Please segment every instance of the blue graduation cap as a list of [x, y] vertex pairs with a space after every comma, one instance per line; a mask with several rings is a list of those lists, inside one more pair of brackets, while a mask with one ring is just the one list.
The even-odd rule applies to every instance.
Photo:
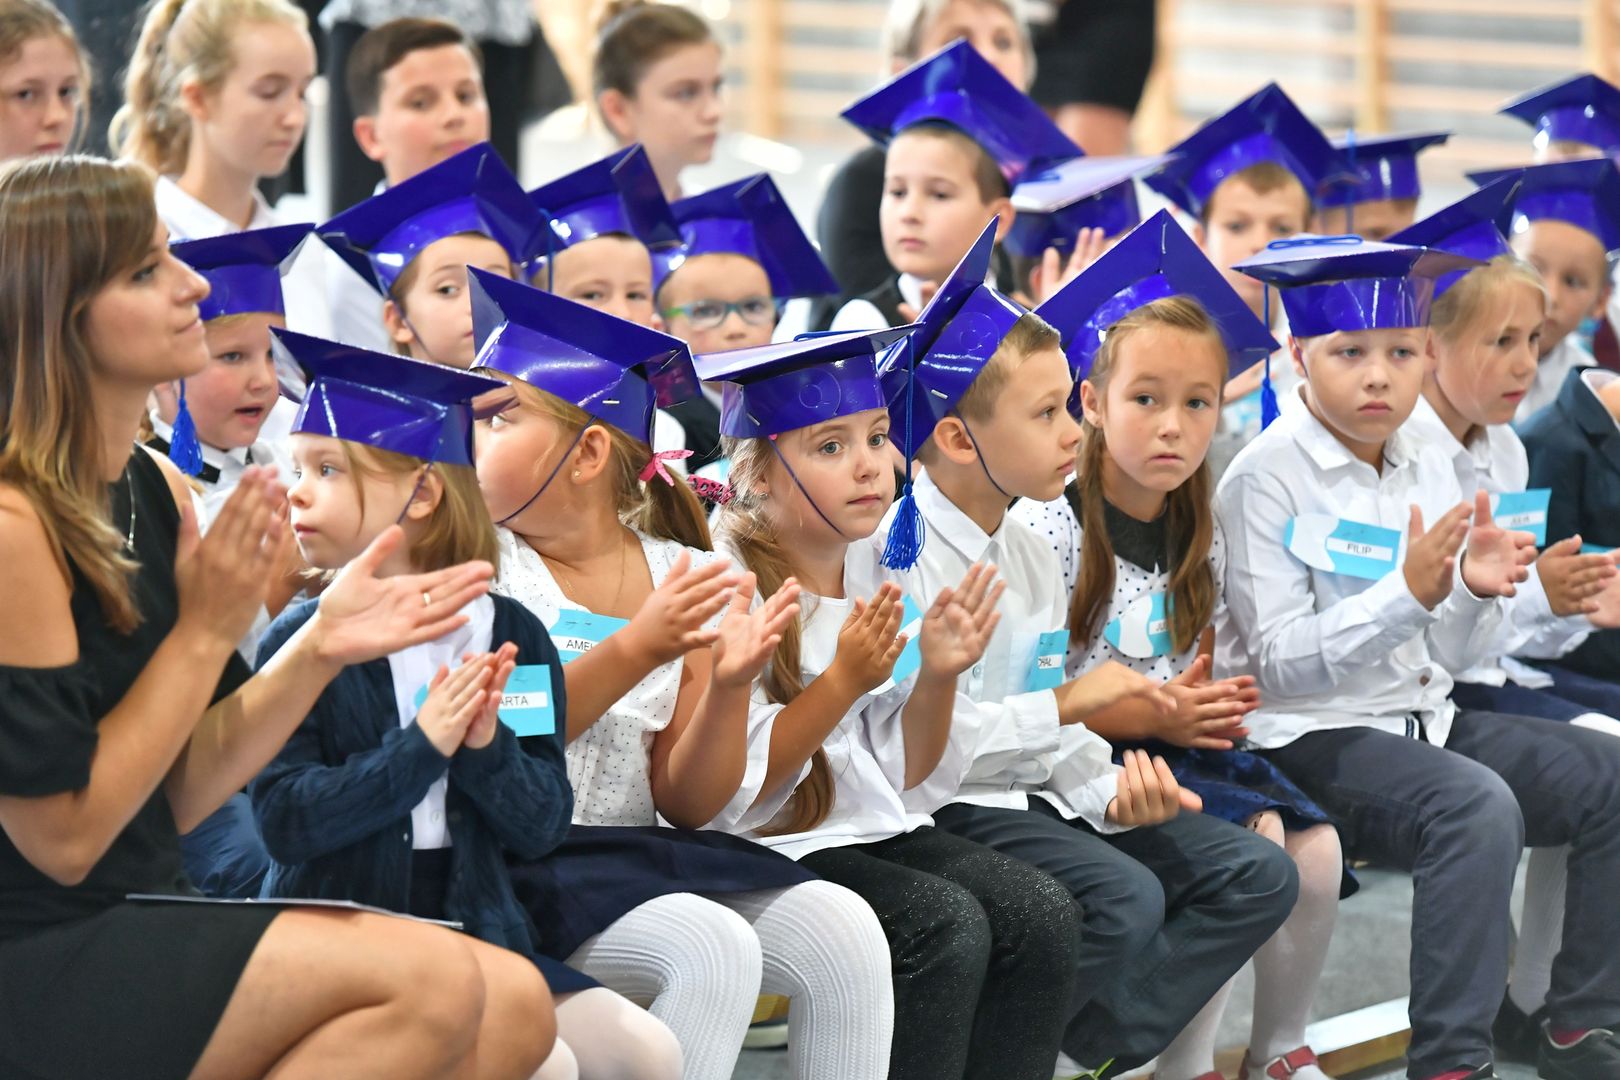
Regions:
[[473, 462], [473, 421], [500, 411], [500, 407], [480, 407], [473, 399], [507, 387], [499, 380], [397, 355], [382, 354], [272, 327], [273, 348], [305, 371], [309, 386], [291, 431], [335, 437], [432, 462], [471, 466]]
[[1605, 154], [1620, 152], [1620, 88], [1593, 74], [1588, 73], [1555, 82], [1531, 91], [1501, 107], [1498, 113], [1516, 118], [1535, 128], [1534, 143], [1540, 148], [1552, 141], [1569, 141], [1596, 147]]
[[916, 63], [845, 109], [841, 116], [883, 146], [906, 128], [925, 122], [942, 122], [957, 128], [979, 145], [998, 165], [1010, 185], [1018, 182], [1035, 166], [1081, 156], [1082, 152], [1027, 95], [1010, 83], [964, 39]]
[[1274, 161], [1296, 175], [1313, 203], [1327, 184], [1345, 178], [1345, 169], [1338, 152], [1276, 83], [1271, 83], [1221, 116], [1214, 117], [1172, 149], [1172, 158], [1156, 172], [1145, 178], [1146, 184], [1196, 218], [1221, 181], [1260, 162]]
[[201, 319], [206, 322], [228, 315], [252, 313], [285, 314], [281, 283], [282, 272], [314, 227], [308, 224], [295, 224], [226, 234], [210, 238], [171, 244], [171, 252], [209, 282], [210, 294], [199, 303]]
[[1342, 331], [1426, 326], [1436, 278], [1446, 273], [1481, 266], [1478, 260], [1428, 248], [1366, 241], [1356, 236], [1299, 236], [1272, 242], [1265, 250], [1233, 267], [1269, 285], [1277, 285], [1294, 337], [1304, 338]]
[[1081, 228], [1100, 228], [1107, 237], [1119, 236], [1136, 227], [1141, 220], [1133, 177], [1164, 164], [1164, 155], [1132, 157], [1089, 157], [1075, 158], [1031, 172], [1013, 189], [1011, 199], [1016, 215], [1002, 246], [1014, 255], [1038, 259], [1048, 247], [1070, 253]]
[[720, 433], [741, 438], [769, 437], [871, 409], [885, 408], [886, 400], [877, 372], [879, 352], [911, 331], [911, 325], [881, 330], [807, 336], [791, 341], [696, 356], [696, 372], [702, 380], [723, 382]]
[[1521, 183], [1513, 201], [1512, 233], [1521, 232], [1534, 222], [1547, 219], [1563, 221], [1589, 232], [1598, 238], [1607, 253], [1620, 249], [1620, 172], [1608, 158], [1592, 158], [1530, 166], [1519, 169], [1498, 170], [1469, 173], [1469, 178], [1481, 186], [1503, 178], [1517, 178]]
[[1416, 156], [1423, 150], [1447, 142], [1451, 132], [1431, 132], [1380, 136], [1361, 138], [1353, 132], [1332, 141], [1331, 145], [1341, 154], [1343, 170], [1350, 175], [1344, 183], [1334, 183], [1318, 196], [1319, 207], [1342, 207], [1383, 200], [1418, 199], [1421, 195], [1421, 185]]
[[737, 254], [758, 262], [766, 271], [774, 297], [779, 300], [836, 293], [839, 287], [771, 178], [764, 172], [679, 201], [672, 208], [683, 240], [678, 248], [653, 251], [654, 291], [689, 258], [709, 254]]
[[1235, 375], [1267, 357], [1279, 347], [1267, 328], [1175, 220], [1169, 210], [1160, 210], [1037, 308], [1036, 313], [1058, 331], [1078, 388], [1070, 401], [1071, 412], [1079, 413], [1078, 383], [1087, 376], [1109, 328], [1139, 307], [1176, 294], [1196, 299], [1217, 326], [1227, 352], [1229, 375]]
[[640, 144], [633, 144], [530, 192], [530, 199], [541, 214], [549, 220], [560, 250], [597, 236], [619, 234], [632, 236], [650, 248], [679, 244], [681, 235], [662, 188]]
[[464, 233], [481, 233], [499, 242], [518, 266], [528, 262], [546, 244], [545, 231], [550, 227], [493, 148], [486, 143], [469, 148], [335, 216], [316, 230], [323, 240], [385, 297], [400, 274], [423, 249], [442, 238]]
[[473, 366], [503, 372], [575, 405], [641, 441], [649, 443], [655, 406], [668, 407], [701, 393], [688, 347], [683, 341], [576, 302], [476, 268], [470, 268], [475, 338], [481, 345]]
[[937, 425], [960, 401], [1016, 322], [1027, 313], [1023, 307], [986, 283], [994, 248], [998, 219], [992, 219], [919, 315], [914, 330], [887, 352], [880, 369], [891, 415], [891, 438], [908, 460], [915, 455]]
[[[1439, 211], [1388, 237], [1388, 242], [1431, 248], [1485, 262], [1512, 251], [1507, 237], [1513, 219], [1513, 201], [1519, 188], [1519, 181], [1510, 175], [1491, 182]], [[1443, 274], [1436, 279], [1434, 294], [1436, 299], [1459, 280], [1468, 270], [1459, 270]]]

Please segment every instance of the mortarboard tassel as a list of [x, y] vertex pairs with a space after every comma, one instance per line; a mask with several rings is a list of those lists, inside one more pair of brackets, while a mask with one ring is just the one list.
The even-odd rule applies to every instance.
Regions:
[[[1347, 153], [1351, 171], [1355, 171], [1357, 159], [1355, 130], [1352, 125], [1347, 131]], [[1355, 233], [1354, 223], [1355, 203], [1352, 195], [1352, 200], [1346, 206], [1346, 233]]]
[[[911, 454], [906, 454], [906, 477], [902, 495], [896, 505], [895, 516], [887, 536], [881, 562], [884, 567], [895, 570], [908, 570], [916, 564], [926, 538], [926, 527], [914, 497], [912, 475], [913, 462]], [[905, 439], [909, 444], [912, 427], [915, 369], [915, 352], [909, 335], [905, 340], [908, 354], [908, 377], [905, 389], [906, 396]]]
[[188, 408], [185, 381], [181, 379], [177, 412], [172, 427], [168, 456], [179, 470], [189, 476], [197, 476], [202, 472], [204, 465], [200, 446], [193, 419]]
[[[1267, 352], [1265, 359], [1261, 390], [1261, 425], [1263, 430], [1280, 416], [1280, 408], [1271, 378], [1271, 353]], [[1271, 327], [1269, 296], [1269, 284], [1263, 287], [1263, 320], [1267, 328]]]

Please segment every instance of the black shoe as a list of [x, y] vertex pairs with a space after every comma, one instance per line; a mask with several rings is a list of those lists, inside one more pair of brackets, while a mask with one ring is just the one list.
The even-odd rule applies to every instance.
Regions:
[[1545, 1006], [1527, 1015], [1505, 994], [1500, 1009], [1493, 1023], [1492, 1031], [1496, 1060], [1534, 1065], [1543, 1038], [1542, 1026], [1547, 1016]]
[[1593, 1029], [1570, 1046], [1558, 1046], [1547, 1035], [1542, 1038], [1537, 1057], [1537, 1075], [1542, 1080], [1615, 1080], [1620, 1077], [1620, 1043], [1611, 1031], [1604, 1029]]

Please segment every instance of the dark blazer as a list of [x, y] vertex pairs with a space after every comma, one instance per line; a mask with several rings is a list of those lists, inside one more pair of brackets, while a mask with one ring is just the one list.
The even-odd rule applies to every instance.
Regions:
[[[558, 656], [541, 622], [515, 600], [495, 596], [492, 643], [516, 642], [518, 664], [552, 666], [557, 735], [518, 738], [503, 724], [488, 748], [459, 751], [447, 762], [415, 723], [401, 728], [387, 657], [347, 668], [323, 691], [308, 717], [250, 787], [255, 816], [273, 863], [265, 887], [265, 895], [350, 900], [402, 912], [408, 910], [412, 851], [411, 810], [448, 768], [447, 816], [453, 845], [445, 911], [475, 937], [533, 957], [534, 928], [513, 894], [505, 856], [531, 861], [547, 854], [562, 840], [570, 825], [573, 801], [564, 757], [565, 695]], [[259, 648], [260, 666], [315, 612], [314, 599], [288, 609], [269, 628]]]
[[[1579, 533], [1584, 543], [1604, 547], [1620, 547], [1620, 428], [1580, 376], [1589, 368], [1570, 371], [1554, 402], [1531, 417], [1519, 430], [1529, 458], [1529, 486], [1553, 489], [1548, 514], [1547, 542], [1553, 543]], [[1560, 664], [1595, 677], [1612, 680], [1620, 676], [1620, 630], [1595, 630], [1580, 647], [1558, 660]]]

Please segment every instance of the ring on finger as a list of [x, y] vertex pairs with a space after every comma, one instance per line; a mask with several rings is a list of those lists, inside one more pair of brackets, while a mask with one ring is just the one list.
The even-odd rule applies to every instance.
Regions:
[[432, 602], [431, 595], [429, 591], [423, 591], [421, 596], [424, 607], [430, 606]]

